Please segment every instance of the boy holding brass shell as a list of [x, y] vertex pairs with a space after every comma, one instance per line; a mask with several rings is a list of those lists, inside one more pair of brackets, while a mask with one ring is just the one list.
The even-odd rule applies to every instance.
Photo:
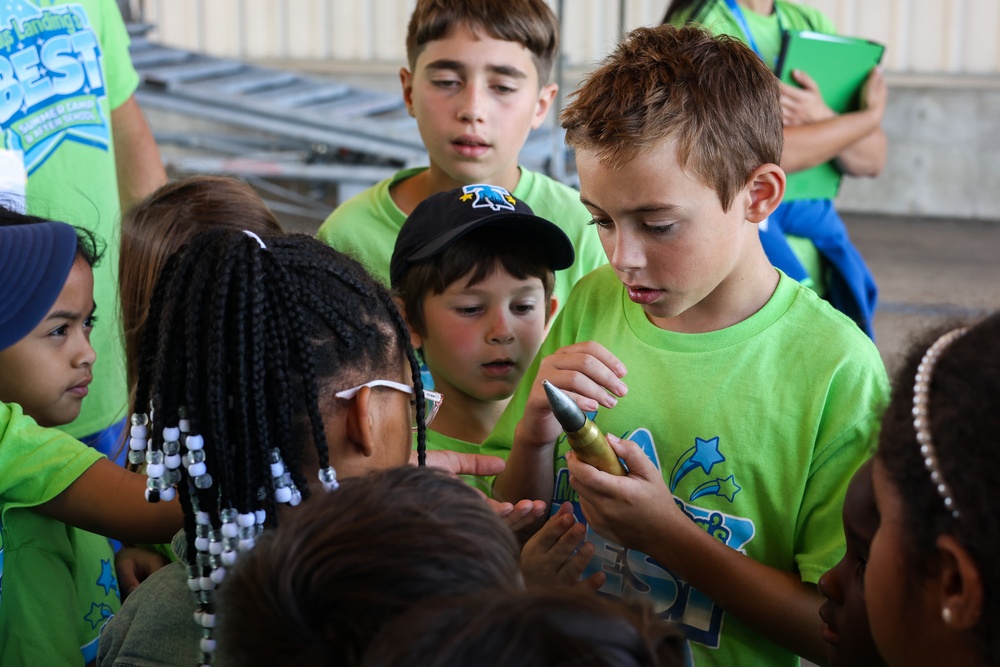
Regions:
[[[575, 149], [583, 200], [610, 262], [578, 283], [483, 451], [509, 455], [507, 468], [495, 481], [496, 498], [552, 498], [554, 508], [571, 501], [597, 551], [587, 571], [607, 577], [600, 591], [615, 597], [646, 597], [661, 616], [679, 622], [689, 637], [696, 665], [798, 665], [800, 655], [822, 664], [827, 654], [819, 630], [817, 579], [840, 559], [844, 549], [840, 507], [849, 479], [874, 448], [879, 415], [889, 387], [876, 347], [850, 320], [771, 265], [762, 249], [757, 226], [780, 204], [786, 180], [780, 166], [782, 126], [777, 79], [747, 46], [694, 28], [660, 27], [635, 29], [585, 82], [561, 117], [568, 143]], [[587, 465], [570, 449], [544, 391], [543, 379], [566, 392], [592, 418], [628, 471], [623, 477]]]

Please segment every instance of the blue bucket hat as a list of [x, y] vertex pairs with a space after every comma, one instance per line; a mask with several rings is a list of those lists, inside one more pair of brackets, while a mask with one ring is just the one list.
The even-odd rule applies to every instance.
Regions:
[[57, 221], [31, 224], [0, 226], [0, 350], [6, 349], [23, 338], [44, 318], [64, 287], [77, 253], [77, 233], [72, 226]]

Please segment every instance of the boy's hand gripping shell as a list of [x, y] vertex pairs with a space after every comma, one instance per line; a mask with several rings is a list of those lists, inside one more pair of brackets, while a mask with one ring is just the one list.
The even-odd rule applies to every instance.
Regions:
[[554, 415], [566, 433], [569, 444], [579, 459], [605, 472], [624, 477], [628, 473], [601, 431], [565, 393], [553, 385], [547, 380], [543, 380], [543, 386]]

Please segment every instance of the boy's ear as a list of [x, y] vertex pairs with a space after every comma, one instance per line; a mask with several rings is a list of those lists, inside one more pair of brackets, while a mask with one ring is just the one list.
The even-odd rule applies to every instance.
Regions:
[[371, 397], [372, 393], [370, 387], [362, 387], [349, 403], [346, 418], [346, 431], [348, 446], [352, 448], [351, 454], [357, 453], [365, 457], [371, 457], [375, 451], [374, 447], [373, 428], [374, 421], [371, 411]]
[[755, 223], [759, 223], [766, 219], [777, 207], [781, 202], [785, 191], [786, 179], [784, 171], [777, 165], [769, 163], [760, 166], [752, 172], [748, 181], [749, 204], [746, 213], [746, 220]]
[[558, 310], [559, 304], [558, 298], [553, 294], [550, 298], [549, 310], [547, 314], [545, 320], [547, 326], [550, 323]]
[[411, 343], [414, 349], [417, 350], [422, 347], [422, 336], [416, 330], [410, 322], [407, 316], [404, 300], [396, 295], [392, 297], [396, 305], [406, 324], [409, 331]]
[[978, 623], [982, 615], [984, 593], [982, 578], [979, 569], [966, 549], [952, 535], [940, 535], [936, 542], [941, 564], [938, 581], [943, 620], [950, 628], [958, 630], [969, 630]]
[[412, 116], [414, 115], [412, 98], [413, 84], [413, 74], [405, 67], [400, 69], [399, 74], [404, 102], [408, 112]]
[[558, 84], [554, 83], [550, 83], [541, 87], [534, 116], [531, 127], [533, 129], [538, 129], [544, 121], [554, 101], [555, 97], [558, 92]]

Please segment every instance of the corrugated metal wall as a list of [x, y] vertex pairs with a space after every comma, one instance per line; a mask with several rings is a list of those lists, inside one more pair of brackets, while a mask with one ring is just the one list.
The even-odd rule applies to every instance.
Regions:
[[[216, 55], [256, 59], [280, 59], [384, 62], [396, 66], [403, 62], [406, 23], [415, 0], [141, 0], [146, 20], [156, 24], [155, 38], [163, 42]], [[1000, 74], [1000, 0], [800, 0], [827, 12], [843, 33], [866, 37], [888, 44], [885, 65], [889, 71], [928, 74]], [[617, 39], [621, 29], [660, 21], [668, 0], [564, 0], [562, 35], [567, 66], [581, 68], [602, 58]]]

